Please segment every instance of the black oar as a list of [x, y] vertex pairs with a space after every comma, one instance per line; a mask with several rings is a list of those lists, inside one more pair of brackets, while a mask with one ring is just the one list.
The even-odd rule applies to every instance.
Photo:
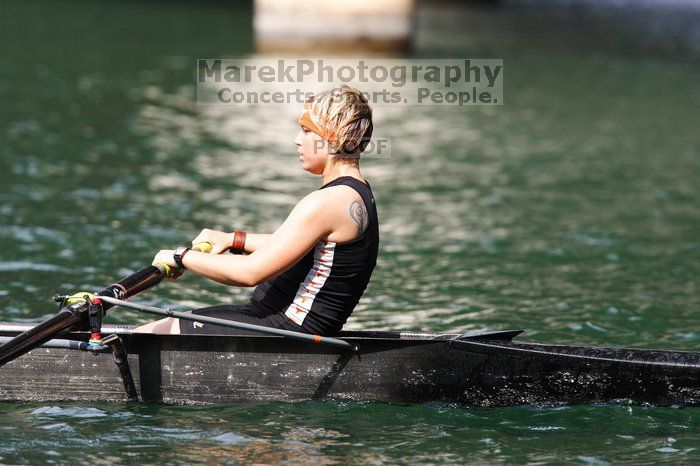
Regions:
[[223, 319], [191, 314], [140, 304], [132, 303], [110, 297], [101, 296], [102, 300], [111, 304], [131, 308], [146, 313], [185, 320], [232, 328], [247, 330], [256, 332], [281, 336], [292, 339], [301, 341], [317, 343], [357, 352], [359, 347], [343, 340], [334, 338], [308, 334], [298, 332]]
[[[87, 324], [89, 302], [84, 300], [66, 305], [55, 315], [0, 346], [0, 366], [30, 351], [43, 343], [64, 333], [79, 329]], [[167, 276], [175, 272], [165, 264], [159, 264], [155, 266], [150, 266], [140, 270], [116, 283], [105, 288], [96, 294], [102, 296], [109, 296], [121, 299], [128, 299], [158, 284]], [[201, 243], [192, 249], [208, 253], [211, 249], [210, 243]], [[105, 304], [102, 309], [106, 311], [114, 306], [110, 304]]]

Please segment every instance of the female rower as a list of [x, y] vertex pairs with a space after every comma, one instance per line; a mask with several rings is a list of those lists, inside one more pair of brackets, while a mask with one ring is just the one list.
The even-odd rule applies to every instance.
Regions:
[[[210, 242], [213, 250], [208, 254], [183, 248], [175, 250], [162, 250], [155, 256], [153, 263], [164, 263], [172, 267], [177, 266], [223, 284], [249, 287], [256, 286], [248, 303], [240, 305], [221, 305], [194, 310], [192, 314], [208, 316], [320, 335], [333, 335], [340, 331], [364, 292], [376, 263], [379, 239], [375, 198], [359, 167], [360, 154], [367, 146], [373, 130], [371, 109], [366, 99], [359, 91], [344, 86], [314, 96], [308, 100], [299, 119], [300, 129], [295, 140], [302, 168], [309, 173], [322, 176], [322, 186], [305, 197], [296, 205], [282, 225], [273, 234], [254, 234], [241, 231], [226, 232], [204, 229], [191, 243]], [[237, 330], [168, 318], [140, 327], [136, 331], [160, 333], [212, 334], [241, 333]]]

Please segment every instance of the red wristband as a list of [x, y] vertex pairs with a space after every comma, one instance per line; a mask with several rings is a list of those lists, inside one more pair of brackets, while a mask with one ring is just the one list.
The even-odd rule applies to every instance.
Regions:
[[234, 235], [231, 247], [229, 251], [235, 254], [242, 254], [245, 250], [246, 232], [241, 230], [234, 230]]

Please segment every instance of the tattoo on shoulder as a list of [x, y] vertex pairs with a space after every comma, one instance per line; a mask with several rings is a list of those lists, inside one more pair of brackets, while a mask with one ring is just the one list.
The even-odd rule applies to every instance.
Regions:
[[350, 204], [349, 213], [351, 217], [354, 221], [356, 225], [358, 237], [364, 232], [368, 225], [368, 214], [365, 206], [363, 202], [355, 200]]

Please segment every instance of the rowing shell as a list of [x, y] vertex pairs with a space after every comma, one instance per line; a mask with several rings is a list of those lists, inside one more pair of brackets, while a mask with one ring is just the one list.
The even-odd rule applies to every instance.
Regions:
[[[156, 335], [132, 333], [130, 327], [105, 326], [102, 333], [116, 335], [122, 351], [92, 354], [75, 349], [90, 336], [86, 333], [69, 333], [62, 336], [63, 342], [54, 340], [5, 365], [0, 376], [0, 400], [95, 400], [124, 401], [129, 399], [172, 404], [201, 404], [255, 401], [296, 401], [332, 398], [406, 403], [419, 402], [443, 402], [482, 406], [608, 402], [621, 399], [658, 405], [700, 405], [700, 353], [546, 345], [512, 340], [520, 331], [453, 334], [374, 332], [343, 332], [339, 337], [361, 348], [357, 353], [268, 335], [215, 336], [211, 335]], [[0, 323], [0, 336], [11, 337], [30, 329], [30, 325]]]

